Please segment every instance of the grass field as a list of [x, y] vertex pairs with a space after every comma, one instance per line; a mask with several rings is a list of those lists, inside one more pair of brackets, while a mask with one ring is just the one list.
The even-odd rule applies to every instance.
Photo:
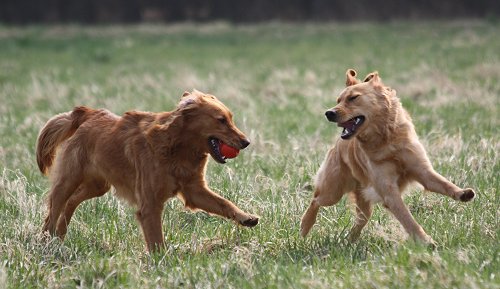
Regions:
[[[222, 23], [202, 25], [82, 27], [0, 27], [0, 288], [358, 288], [500, 288], [500, 176], [500, 22], [442, 22], [420, 23], [403, 22], [388, 24], [272, 24], [233, 26]], [[110, 194], [81, 206], [73, 219], [66, 240], [45, 242], [40, 233], [45, 212], [44, 195], [48, 188], [47, 179], [40, 174], [35, 162], [34, 147], [38, 131], [52, 115], [69, 110], [76, 105], [103, 107], [120, 114], [131, 109], [155, 111], [172, 110], [184, 90], [194, 88], [215, 94], [233, 110], [236, 122], [253, 142], [237, 159], [223, 166], [210, 162], [207, 177], [211, 188], [246, 210], [261, 216], [261, 222], [254, 229], [240, 228], [226, 220], [184, 210], [180, 200], [168, 201], [164, 214], [164, 228], [167, 247], [164, 252], [152, 255], [147, 253], [133, 210]], [[311, 181], [329, 147], [341, 131], [326, 121], [324, 111], [333, 105], [345, 82], [345, 70], [352, 67], [363, 75], [377, 69], [386, 83], [396, 89], [404, 105], [412, 115], [418, 132], [437, 171], [461, 186], [474, 187], [479, 194], [472, 203], [462, 204], [439, 195], [415, 189], [406, 197], [406, 202], [417, 220], [439, 245], [435, 251], [411, 242], [397, 221], [383, 207], [378, 207], [358, 242], [351, 244], [344, 238], [354, 219], [346, 199], [336, 206], [322, 209], [312, 233], [305, 240], [298, 235], [299, 221], [311, 198]]]

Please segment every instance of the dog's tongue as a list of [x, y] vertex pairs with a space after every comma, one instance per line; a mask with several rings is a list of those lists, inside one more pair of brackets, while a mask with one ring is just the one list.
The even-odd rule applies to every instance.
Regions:
[[348, 121], [343, 123], [339, 123], [339, 126], [343, 127], [349, 131], [353, 131], [356, 124], [355, 120], [350, 120]]
[[226, 158], [235, 158], [239, 153], [239, 149], [235, 148], [231, 146], [227, 145], [221, 141], [220, 144], [220, 151], [222, 155]]
[[348, 137], [352, 134], [354, 133], [356, 124], [355, 120], [349, 120], [349, 121], [342, 123], [339, 124], [339, 126], [344, 128], [341, 135], [344, 138]]

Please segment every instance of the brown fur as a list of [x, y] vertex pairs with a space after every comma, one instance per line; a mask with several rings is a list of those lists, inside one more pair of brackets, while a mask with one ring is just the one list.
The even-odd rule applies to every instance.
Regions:
[[351, 240], [357, 239], [361, 231], [371, 217], [373, 203], [381, 202], [395, 216], [409, 234], [417, 240], [433, 244], [432, 238], [426, 234], [420, 225], [416, 222], [403, 202], [401, 194], [410, 182], [417, 181], [430, 191], [436, 192], [464, 202], [470, 201], [475, 195], [473, 189], [461, 189], [434, 171], [423, 147], [419, 141], [410, 117], [403, 108], [394, 90], [384, 85], [376, 72], [369, 74], [362, 83], [356, 77], [356, 72], [351, 69], [347, 71], [346, 87], [337, 100], [338, 104], [326, 113], [329, 120], [343, 124], [360, 115], [365, 117], [364, 121], [349, 139], [339, 139], [327, 155], [317, 174], [313, 200], [302, 218], [301, 227], [301, 236], [306, 236], [315, 222], [318, 211], [321, 206], [330, 206], [336, 204], [346, 192], [351, 194], [356, 205], [356, 221], [349, 234]]
[[43, 174], [50, 172], [51, 186], [48, 196], [48, 212], [43, 229], [51, 234], [64, 238], [71, 218], [78, 205], [85, 200], [104, 195], [113, 185], [117, 195], [125, 199], [137, 208], [136, 216], [142, 228], [148, 249], [153, 250], [162, 246], [163, 242], [161, 215], [166, 201], [175, 196], [183, 200], [185, 206], [191, 209], [199, 209], [231, 219], [244, 226], [255, 226], [258, 222], [258, 217], [244, 212], [232, 203], [208, 189], [204, 176], [209, 153], [217, 160], [208, 139], [214, 137], [231, 146], [242, 149], [249, 144], [245, 135], [234, 125], [231, 112], [213, 96], [195, 90], [191, 93], [185, 92], [178, 106], [174, 111], [158, 113], [131, 111], [119, 117], [106, 110], [96, 110], [86, 107], [76, 107], [73, 111], [57, 115], [48, 121], [39, 134], [37, 148], [37, 162]]

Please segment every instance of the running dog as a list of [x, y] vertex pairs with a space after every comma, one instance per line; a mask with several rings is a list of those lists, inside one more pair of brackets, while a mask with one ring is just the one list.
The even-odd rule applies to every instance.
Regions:
[[67, 231], [67, 227], [75, 210], [83, 201], [104, 195], [113, 186], [118, 196], [124, 198], [137, 209], [136, 216], [142, 228], [148, 250], [152, 251], [163, 247], [162, 222], [161, 218], [165, 202], [172, 197], [177, 197], [183, 201], [186, 207], [194, 210], [198, 209], [231, 219], [244, 226], [253, 227], [258, 223], [258, 217], [244, 212], [232, 203], [210, 190], [207, 186], [204, 176], [209, 154], [217, 162], [222, 164], [227, 161], [220, 149], [222, 144], [228, 145], [237, 150], [243, 149], [249, 145], [247, 137], [235, 126], [230, 110], [214, 96], [194, 90], [184, 93], [176, 109], [170, 112], [157, 113], [134, 111], [127, 112], [121, 117], [106, 110], [97, 110], [86, 107], [77, 107], [72, 111], [56, 115], [48, 121], [39, 134], [36, 151], [37, 161], [41, 173], [50, 175], [51, 185], [48, 195], [48, 213], [42, 230], [63, 239]]
[[350, 241], [356, 240], [371, 217], [373, 204], [380, 202], [396, 217], [410, 236], [419, 241], [434, 245], [432, 238], [426, 234], [422, 228], [415, 220], [403, 202], [402, 193], [410, 182], [415, 181], [423, 185], [425, 189], [465, 202], [471, 201], [476, 194], [471, 188], [461, 189], [434, 171], [423, 146], [419, 141], [409, 114], [405, 111], [396, 95], [396, 91], [384, 85], [377, 72], [369, 73], [362, 82], [356, 78], [356, 72], [350, 68], [346, 74], [346, 87], [337, 99], [337, 105], [325, 112], [326, 118], [344, 129], [334, 147], [330, 149], [316, 176], [314, 196], [301, 221], [301, 235], [306, 236], [315, 222], [320, 207], [334, 205], [347, 193], [353, 197], [356, 207], [356, 221], [349, 234]]

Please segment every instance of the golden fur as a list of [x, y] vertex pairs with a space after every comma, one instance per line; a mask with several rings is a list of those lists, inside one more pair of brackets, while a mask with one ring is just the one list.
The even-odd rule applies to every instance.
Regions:
[[423, 147], [419, 141], [410, 117], [403, 108], [394, 90], [384, 85], [377, 72], [370, 73], [363, 82], [356, 79], [356, 72], [351, 69], [347, 71], [346, 87], [337, 99], [337, 105], [326, 112], [327, 119], [345, 128], [335, 146], [330, 149], [317, 174], [313, 200], [302, 218], [301, 227], [301, 236], [306, 236], [315, 222], [318, 211], [321, 206], [330, 206], [336, 204], [346, 192], [352, 194], [356, 207], [356, 221], [349, 234], [350, 240], [356, 240], [372, 214], [373, 203], [381, 202], [398, 220], [414, 239], [430, 244], [434, 243], [432, 239], [413, 218], [410, 212], [403, 202], [401, 194], [410, 182], [417, 181], [427, 190], [439, 193], [464, 202], [472, 200], [476, 193], [471, 189], [461, 189], [434, 171]]
[[50, 119], [40, 132], [36, 151], [39, 168], [45, 174], [50, 172], [51, 186], [48, 196], [48, 211], [43, 230], [64, 239], [71, 217], [78, 205], [85, 200], [104, 195], [113, 185], [118, 195], [137, 208], [136, 216], [142, 228], [148, 250], [154, 250], [162, 246], [163, 238], [161, 217], [165, 202], [171, 197], [180, 197], [187, 208], [201, 210], [231, 219], [242, 225], [252, 227], [258, 223], [258, 217], [244, 212], [232, 203], [208, 189], [204, 176], [209, 153], [217, 161], [221, 163], [226, 162], [218, 150], [218, 140], [239, 149], [245, 148], [249, 143], [245, 135], [233, 124], [231, 111], [213, 96], [194, 90], [192, 93], [185, 92], [178, 106], [174, 111], [158, 113], [131, 111], [119, 117], [106, 110], [96, 110], [86, 107], [76, 107], [73, 111], [57, 115]]

